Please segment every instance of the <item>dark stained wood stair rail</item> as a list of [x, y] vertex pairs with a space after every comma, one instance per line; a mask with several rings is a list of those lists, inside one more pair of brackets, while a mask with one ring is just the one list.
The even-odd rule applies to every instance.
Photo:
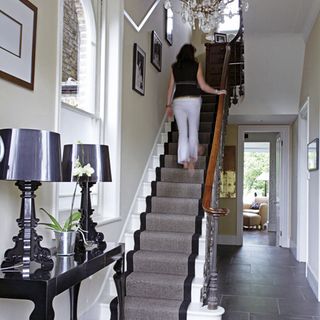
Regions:
[[[231, 210], [218, 207], [220, 171], [223, 157], [223, 151], [224, 143], [223, 143], [225, 128], [226, 126], [231, 93], [227, 91], [227, 95], [220, 95], [219, 97], [212, 146], [208, 166], [202, 202], [203, 209], [206, 213], [206, 245], [205, 254], [204, 277], [204, 282], [202, 290], [202, 299], [203, 305], [207, 305], [209, 310], [215, 310], [221, 315], [225, 312], [218, 305], [218, 283], [217, 260], [218, 223], [219, 217], [227, 215]], [[226, 47], [220, 83], [220, 89], [233, 90], [228, 86], [229, 64], [231, 52], [231, 48], [236, 48], [238, 41], [243, 47], [243, 24], [241, 0], [239, 0], [240, 16], [240, 26], [237, 34], [231, 42], [226, 45]], [[241, 80], [239, 85], [242, 85]]]
[[[217, 115], [215, 124], [214, 135], [210, 155], [206, 177], [203, 198], [202, 202], [202, 206], [205, 212], [212, 214], [224, 215], [228, 213], [228, 209], [224, 209], [212, 208], [211, 201], [212, 203], [212, 190], [215, 179], [216, 166], [218, 161], [218, 157], [220, 152], [220, 146], [222, 130], [223, 123], [224, 109], [226, 95], [220, 95], [219, 98], [217, 110]], [[230, 52], [231, 50], [229, 45], [227, 45], [225, 55], [222, 73], [221, 80], [220, 89], [227, 89], [228, 66], [230, 57]]]
[[[229, 213], [229, 209], [217, 208], [217, 192], [214, 193], [214, 204], [212, 204], [212, 190], [215, 183], [215, 188], [218, 188], [219, 180], [219, 174], [217, 174], [219, 169], [219, 157], [221, 155], [223, 143], [224, 121], [225, 106], [227, 102], [225, 95], [220, 95], [219, 98], [212, 145], [206, 177], [203, 197], [202, 206], [207, 215], [206, 230], [206, 247], [204, 271], [204, 283], [202, 291], [202, 299], [203, 305], [208, 305], [209, 310], [218, 310], [218, 284], [217, 261], [218, 220], [220, 216], [223, 216]], [[220, 85], [220, 89], [227, 89], [228, 75], [228, 68], [231, 49], [229, 43], [226, 47], [221, 79]]]

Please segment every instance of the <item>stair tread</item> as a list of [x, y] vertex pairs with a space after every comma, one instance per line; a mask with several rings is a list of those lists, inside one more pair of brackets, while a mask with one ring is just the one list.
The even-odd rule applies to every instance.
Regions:
[[151, 231], [145, 230], [140, 233], [143, 234], [150, 236], [150, 235], [156, 238], [168, 239], [171, 238], [176, 238], [177, 236], [182, 237], [189, 238], [187, 237], [193, 238], [191, 237], [195, 234], [191, 232], [182, 232], [178, 234], [177, 234], [174, 232], [156, 231]]
[[[164, 231], [180, 233], [183, 232], [195, 232], [196, 228], [196, 215], [188, 215], [164, 213], [151, 213], [146, 214], [146, 230], [151, 231]], [[199, 231], [200, 233], [200, 228]]]
[[156, 217], [160, 217], [160, 219], [165, 219], [167, 217], [171, 217], [185, 219], [191, 220], [191, 221], [195, 219], [196, 216], [186, 215], [182, 213], [181, 214], [177, 213], [171, 213], [155, 212], [151, 212], [147, 214], [147, 217], [156, 216]]
[[139, 250], [134, 253], [134, 256], [144, 255], [145, 256], [150, 256], [154, 258], [154, 259], [158, 259], [162, 261], [164, 260], [168, 260], [180, 258], [182, 259], [185, 258], [189, 258], [190, 254], [177, 252], [160, 251], [154, 252], [156, 251], [144, 250]]
[[175, 201], [175, 200], [179, 202], [183, 202], [185, 203], [187, 201], [199, 201], [199, 198], [190, 198], [176, 197], [162, 196], [158, 196], [156, 195], [151, 197], [154, 199], [155, 198], [162, 200], [160, 201], [164, 200]]
[[[186, 186], [202, 186], [202, 184], [200, 183], [195, 183], [183, 182], [179, 182], [163, 181], [154, 181], [158, 184], [165, 185], [176, 185], [177, 187]], [[195, 170], [197, 170], [196, 168]]]
[[175, 281], [180, 282], [184, 282], [186, 277], [185, 275], [180, 275], [164, 274], [149, 272], [142, 272], [134, 271], [127, 276], [127, 281], [129, 281], [133, 279], [137, 280], [140, 282], [152, 282], [156, 284], [160, 284], [162, 285], [165, 283], [169, 283], [169, 284]]
[[140, 297], [127, 296], [125, 299], [125, 311], [132, 311], [126, 314], [126, 320], [177, 320], [179, 317], [179, 310], [181, 306], [182, 301], [178, 300], [170, 299], [172, 300], [164, 299], [155, 299], [144, 297]]

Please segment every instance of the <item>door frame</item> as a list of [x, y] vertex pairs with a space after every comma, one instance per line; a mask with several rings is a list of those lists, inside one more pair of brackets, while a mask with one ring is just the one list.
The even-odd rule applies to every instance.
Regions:
[[243, 243], [243, 218], [242, 214], [243, 198], [243, 174], [244, 164], [243, 166], [244, 158], [244, 133], [279, 133], [282, 141], [283, 141], [282, 148], [281, 166], [280, 209], [280, 225], [279, 246], [286, 247], [290, 247], [290, 238], [289, 233], [290, 227], [289, 222], [290, 224], [291, 188], [291, 145], [290, 126], [286, 125], [267, 125], [263, 126], [253, 125], [240, 125], [238, 128], [238, 155], [237, 172], [238, 172], [237, 187], [237, 244], [242, 245]]
[[[292, 245], [293, 248], [296, 248], [296, 252], [293, 252], [295, 256], [298, 261], [304, 262], [308, 261], [308, 244], [307, 237], [308, 233], [309, 207], [308, 201], [309, 195], [309, 182], [308, 178], [309, 174], [307, 171], [307, 145], [309, 141], [309, 96], [306, 101], [300, 110], [298, 120], [298, 165], [297, 170], [298, 174], [297, 189], [297, 237], [297, 243]], [[302, 173], [306, 173], [303, 175]]]

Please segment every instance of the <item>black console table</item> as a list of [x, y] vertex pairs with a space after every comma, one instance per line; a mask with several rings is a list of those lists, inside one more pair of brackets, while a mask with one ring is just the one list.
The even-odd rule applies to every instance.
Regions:
[[34, 301], [35, 307], [29, 318], [32, 320], [54, 320], [54, 311], [52, 304], [54, 297], [68, 289], [70, 293], [70, 320], [77, 320], [77, 305], [79, 289], [82, 281], [112, 263], [116, 262], [114, 268], [116, 272], [114, 276], [118, 295], [119, 307], [119, 318], [123, 319], [123, 286], [124, 276], [123, 272], [124, 250], [124, 244], [120, 244], [108, 243], [105, 250], [93, 249], [74, 256], [53, 256], [54, 267], [51, 271], [47, 271], [40, 268], [36, 270], [34, 264], [28, 267], [24, 266], [17, 270], [11, 270], [0, 272], [0, 298], [23, 299]]

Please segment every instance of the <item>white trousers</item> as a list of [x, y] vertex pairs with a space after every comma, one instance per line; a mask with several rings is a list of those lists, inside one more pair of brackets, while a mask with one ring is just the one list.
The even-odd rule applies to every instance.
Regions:
[[184, 97], [182, 98], [177, 98], [173, 100], [173, 109], [176, 120], [178, 127], [179, 134], [178, 145], [178, 163], [182, 164], [185, 162], [193, 161], [197, 161], [198, 155], [198, 136], [200, 112], [201, 105], [202, 101], [201, 97]]

